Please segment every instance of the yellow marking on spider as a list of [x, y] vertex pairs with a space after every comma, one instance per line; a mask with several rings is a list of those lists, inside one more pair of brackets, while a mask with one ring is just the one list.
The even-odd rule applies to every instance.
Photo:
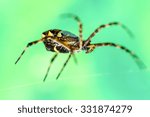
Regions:
[[62, 35], [60, 31], [57, 35], [57, 37], [62, 37]]
[[42, 34], [42, 38], [45, 38], [47, 36], [44, 34]]
[[53, 33], [50, 32], [52, 31], [48, 31], [48, 36], [54, 36]]
[[59, 52], [56, 47], [55, 45], [54, 50], [57, 54], [58, 52], [59, 54]]

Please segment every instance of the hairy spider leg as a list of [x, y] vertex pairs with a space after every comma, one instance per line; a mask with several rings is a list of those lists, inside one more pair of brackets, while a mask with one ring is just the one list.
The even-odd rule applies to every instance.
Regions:
[[16, 61], [15, 64], [17, 64], [17, 63], [20, 59], [27, 49], [27, 48], [40, 42], [43, 42], [43, 37], [42, 39], [31, 42], [27, 44], [27, 45], [21, 54]]
[[82, 23], [78, 16], [71, 14], [65, 14], [62, 16], [65, 16], [70, 17], [74, 19], [78, 22], [79, 30], [79, 47], [81, 50], [82, 46], [83, 40], [82, 33], [82, 29], [83, 31], [82, 26], [83, 28]]
[[57, 57], [58, 53], [56, 52], [54, 56], [52, 58], [49, 65], [45, 76], [43, 80], [44, 83], [46, 79], [49, 72], [51, 66], [56, 57]]
[[69, 55], [62, 68], [56, 78], [56, 81], [58, 79], [64, 69], [68, 62], [71, 57], [72, 54], [69, 54]]
[[94, 32], [92, 33], [91, 34], [85, 42], [83, 46], [85, 47], [91, 40], [100, 30], [101, 32], [101, 29], [112, 26], [116, 26], [114, 25], [119, 26], [120, 26], [128, 33], [130, 37], [134, 37], [132, 33], [126, 26], [119, 22], [109, 22], [111, 23], [101, 25], [97, 28], [96, 28]]
[[88, 45], [89, 49], [86, 53], [92, 52], [96, 47], [106, 46], [110, 46], [121, 49], [130, 54], [135, 61], [139, 67], [139, 68], [144, 69], [147, 67], [145, 65], [135, 53], [123, 46], [118, 44], [107, 42], [104, 43], [102, 43], [92, 44]]

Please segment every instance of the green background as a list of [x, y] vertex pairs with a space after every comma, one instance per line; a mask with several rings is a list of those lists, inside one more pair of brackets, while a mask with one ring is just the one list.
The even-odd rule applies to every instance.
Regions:
[[[150, 0], [0, 0], [0, 99], [117, 99], [150, 99], [150, 73], [149, 69], [150, 63], [150, 22], [149, 24], [150, 18]], [[56, 28], [69, 31], [77, 35], [78, 35], [78, 24], [72, 19], [67, 19], [58, 17], [64, 13], [73, 13], [79, 16], [83, 23], [83, 35], [85, 40], [94, 29], [100, 25], [113, 21], [119, 21], [128, 26], [135, 35], [135, 39], [131, 39], [121, 28], [116, 26], [105, 29], [98, 34], [93, 38], [92, 42], [112, 42], [121, 44], [134, 51], [144, 62], [147, 66], [147, 70], [140, 70], [134, 61], [129, 55], [122, 51], [111, 47], [107, 47], [97, 48], [93, 53], [87, 54], [83, 52], [75, 54], [78, 60], [78, 66], [74, 62], [72, 58], [58, 80], [55, 79], [64, 62], [67, 58], [68, 54], [60, 54], [54, 63], [45, 83], [42, 82], [48, 66], [50, 58], [52, 57], [54, 53], [46, 51], [43, 43], [38, 44], [28, 49], [17, 65], [14, 64], [17, 58], [25, 47], [27, 43], [41, 38], [41, 33], [49, 29], [54, 29]]]

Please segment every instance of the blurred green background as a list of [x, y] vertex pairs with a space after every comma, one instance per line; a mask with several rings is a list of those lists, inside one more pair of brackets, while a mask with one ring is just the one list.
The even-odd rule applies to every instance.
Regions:
[[[114, 100], [123, 99], [150, 99], [150, 73], [149, 69], [150, 63], [150, 45], [149, 47], [150, 40], [149, 36], [150, 32], [150, 13], [149, 15], [150, 7], [150, 0], [35, 0], [0, 0], [0, 75], [0, 99], [45, 99], [116, 99]], [[55, 79], [64, 62], [67, 58], [68, 54], [60, 54], [54, 63], [45, 83], [42, 82], [48, 66], [50, 58], [52, 57], [54, 53], [46, 51], [43, 43], [38, 44], [28, 49], [16, 66], [14, 63], [28, 42], [40, 39], [41, 33], [49, 29], [54, 29], [56, 28], [69, 31], [77, 35], [78, 35], [78, 24], [72, 19], [60, 18], [59, 16], [64, 13], [72, 13], [78, 15], [81, 19], [83, 23], [83, 35], [85, 40], [100, 24], [104, 24], [113, 21], [119, 21], [128, 26], [135, 35], [135, 39], [131, 39], [126, 33], [126, 32], [119, 27], [111, 27], [103, 30], [93, 38], [92, 42], [112, 42], [121, 44], [134, 51], [144, 62], [147, 66], [147, 70], [140, 70], [132, 58], [124, 52], [116, 48], [108, 47], [97, 48], [93, 53], [87, 54], [83, 52], [76, 54], [78, 61], [78, 66], [74, 62], [72, 58], [58, 80]]]

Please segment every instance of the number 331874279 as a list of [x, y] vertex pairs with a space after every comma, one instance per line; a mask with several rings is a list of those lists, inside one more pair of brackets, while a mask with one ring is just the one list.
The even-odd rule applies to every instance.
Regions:
[[113, 113], [130, 113], [132, 110], [132, 106], [130, 105], [110, 105], [112, 106], [108, 105], [98, 105], [100, 106], [94, 105], [95, 106], [88, 105], [84, 106], [86, 105], [82, 105], [81, 108], [81, 113], [108, 113], [112, 112]]

